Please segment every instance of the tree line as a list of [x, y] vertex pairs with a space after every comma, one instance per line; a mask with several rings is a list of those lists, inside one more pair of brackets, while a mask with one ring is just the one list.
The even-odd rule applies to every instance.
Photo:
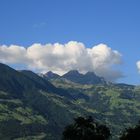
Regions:
[[[74, 119], [74, 123], [70, 124], [71, 125], [66, 126], [63, 132], [63, 136], [62, 140], [107, 140], [111, 139], [111, 133], [109, 128], [105, 125], [101, 124], [96, 121], [90, 116], [86, 117], [79, 117]], [[127, 128], [122, 134], [119, 139], [122, 140], [140, 140], [140, 122], [133, 128]]]

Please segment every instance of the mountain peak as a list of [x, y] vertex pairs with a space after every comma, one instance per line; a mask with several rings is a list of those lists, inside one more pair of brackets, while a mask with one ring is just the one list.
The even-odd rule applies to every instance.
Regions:
[[77, 75], [81, 74], [80, 75], [82, 74], [78, 72], [80, 71], [76, 70], [71, 70], [69, 71], [65, 74], [63, 75], [70, 74], [79, 74]]
[[55, 79], [61, 76], [59, 76], [59, 75], [51, 71], [49, 71], [43, 75], [43, 77], [49, 80], [50, 79]]
[[71, 70], [68, 72], [74, 72], [79, 73], [79, 71], [77, 70]]
[[45, 73], [45, 75], [52, 75], [57, 74], [51, 71], [47, 71], [49, 72]]
[[96, 75], [94, 72], [90, 71], [85, 74], [86, 75]]
[[79, 78], [83, 76], [84, 75], [78, 72], [80, 71], [76, 70], [71, 70], [69, 71], [62, 76], [62, 77], [67, 79], [68, 77], [68, 80], [72, 78], [72, 79], [75, 78], [73, 79], [78, 78]]
[[86, 74], [82, 74], [80, 73], [76, 70], [72, 70], [68, 72], [61, 77], [64, 78], [73, 82], [83, 84], [105, 84], [106, 83], [104, 79], [104, 78], [98, 76], [93, 72], [87, 72]]

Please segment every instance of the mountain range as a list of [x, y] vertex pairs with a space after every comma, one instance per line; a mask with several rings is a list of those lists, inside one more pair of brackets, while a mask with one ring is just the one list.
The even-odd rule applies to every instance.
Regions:
[[86, 116], [91, 115], [96, 120], [102, 123], [107, 125], [110, 129], [113, 136], [112, 139], [118, 139], [119, 136], [124, 129], [134, 125], [140, 120], [140, 87], [132, 85], [124, 84], [115, 84], [110, 82], [106, 82], [104, 78], [97, 76], [94, 72], [89, 72], [85, 74], [82, 74], [75, 70], [70, 71], [62, 76], [57, 75], [52, 72], [47, 72], [49, 73], [39, 75], [31, 71], [24, 70], [20, 71], [15, 70], [7, 65], [0, 63], [0, 139], [5, 140], [60, 140], [65, 126], [71, 123], [75, 117], [80, 116]]
[[82, 85], [86, 84], [90, 85], [91, 84], [97, 84], [95, 85], [100, 84], [106, 84], [106, 82], [104, 78], [102, 77], [97, 76], [94, 72], [88, 72], [85, 74], [80, 73], [76, 70], [72, 70], [68, 72], [61, 76], [57, 74], [50, 71], [45, 74], [40, 74], [40, 76], [43, 76], [41, 77], [48, 79], [46, 80], [57, 79], [65, 79], [75, 83], [84, 84]]

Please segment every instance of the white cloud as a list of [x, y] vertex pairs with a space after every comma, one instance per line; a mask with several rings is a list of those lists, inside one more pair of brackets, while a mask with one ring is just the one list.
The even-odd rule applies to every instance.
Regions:
[[100, 44], [91, 48], [86, 48], [84, 44], [80, 42], [72, 41], [71, 41], [66, 44], [58, 44], [60, 43], [42, 45], [40, 44], [34, 44], [30, 46], [27, 48], [19, 46], [14, 45], [8, 46], [0, 46], [0, 62], [7, 63], [17, 64], [17, 63], [21, 64], [25, 64], [28, 67], [35, 70], [45, 72], [50, 70], [56, 72], [60, 74], [62, 74], [70, 70], [75, 69], [79, 70], [81, 72], [94, 71], [97, 75], [102, 76], [109, 80], [116, 80], [116, 79], [121, 77], [122, 73], [118, 71], [114, 71], [112, 67], [114, 67], [114, 65], [118, 65], [121, 64], [121, 55], [118, 51], [114, 50], [111, 49], [111, 48], [104, 44]]
[[137, 61], [136, 65], [139, 73], [140, 73], [140, 61]]
[[5, 63], [22, 63], [26, 62], [27, 58], [26, 53], [26, 49], [24, 47], [13, 45], [11, 45], [8, 47], [4, 45], [2, 46], [0, 46], [0, 62]]

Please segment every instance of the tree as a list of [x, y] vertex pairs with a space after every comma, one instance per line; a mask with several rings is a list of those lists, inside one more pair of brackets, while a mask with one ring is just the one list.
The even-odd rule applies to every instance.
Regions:
[[139, 121], [138, 126], [137, 124], [134, 128], [130, 128], [126, 129], [120, 138], [120, 140], [140, 140], [140, 123]]
[[63, 134], [63, 140], [106, 140], [111, 136], [109, 128], [104, 125], [100, 125], [99, 123], [95, 122], [91, 116], [87, 117], [89, 118], [79, 117], [74, 119], [75, 122], [72, 124], [65, 127]]

